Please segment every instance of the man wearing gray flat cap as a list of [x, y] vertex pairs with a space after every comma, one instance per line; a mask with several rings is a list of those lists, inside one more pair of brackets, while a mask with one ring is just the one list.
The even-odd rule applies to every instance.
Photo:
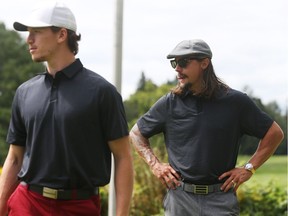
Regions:
[[[167, 188], [167, 193], [163, 201], [165, 215], [169, 216], [232, 215], [239, 215], [239, 208], [236, 195], [236, 191], [241, 184], [250, 179], [255, 172], [275, 151], [283, 138], [283, 131], [275, 121], [265, 113], [259, 109], [247, 95], [231, 88], [219, 79], [215, 74], [212, 63], [212, 53], [210, 47], [205, 41], [198, 39], [181, 41], [167, 56], [173, 68], [177, 73], [178, 84], [173, 90], [162, 97], [153, 105], [147, 113], [140, 117], [130, 132], [131, 142], [138, 153], [150, 167], [153, 173]], [[236, 163], [241, 137], [245, 134], [256, 137], [260, 140], [257, 150], [244, 166], [236, 167]], [[154, 153], [150, 145], [149, 138], [159, 133], [163, 133], [168, 156], [168, 163], [161, 162]]]
[[178, 57], [182, 57], [182, 58], [187, 56], [190, 57], [194, 56], [198, 58], [204, 58], [206, 57], [211, 59], [212, 57], [212, 53], [207, 43], [202, 40], [198, 39], [194, 39], [196, 40], [185, 40], [179, 43], [171, 52], [167, 57], [169, 59]]

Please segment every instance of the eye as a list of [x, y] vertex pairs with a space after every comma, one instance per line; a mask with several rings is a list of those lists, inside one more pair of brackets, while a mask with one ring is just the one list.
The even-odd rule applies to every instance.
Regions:
[[34, 33], [38, 33], [42, 32], [42, 29], [38, 28], [34, 28], [30, 31]]

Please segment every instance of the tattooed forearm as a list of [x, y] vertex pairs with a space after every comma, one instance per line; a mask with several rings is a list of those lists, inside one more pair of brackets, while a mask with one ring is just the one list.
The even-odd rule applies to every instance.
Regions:
[[150, 167], [153, 167], [159, 161], [158, 159], [153, 152], [150, 146], [150, 143], [148, 139], [144, 137], [143, 137], [138, 128], [137, 124], [135, 124], [132, 129], [130, 133], [130, 141], [134, 147], [135, 149], [139, 154], [146, 162]]

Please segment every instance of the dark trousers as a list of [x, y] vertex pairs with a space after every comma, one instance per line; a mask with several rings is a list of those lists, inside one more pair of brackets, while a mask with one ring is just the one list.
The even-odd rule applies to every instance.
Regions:
[[44, 197], [41, 195], [27, 189], [27, 186], [19, 185], [11, 196], [8, 201], [8, 215], [11, 216], [100, 216], [100, 196], [92, 196], [91, 199], [85, 200], [57, 200]]
[[183, 191], [181, 187], [176, 188], [178, 189], [172, 190], [168, 190], [163, 202], [165, 214], [165, 216], [239, 216], [239, 207], [237, 198], [235, 192], [231, 190], [225, 193], [221, 191], [217, 192], [210, 193], [206, 195], [201, 195]]

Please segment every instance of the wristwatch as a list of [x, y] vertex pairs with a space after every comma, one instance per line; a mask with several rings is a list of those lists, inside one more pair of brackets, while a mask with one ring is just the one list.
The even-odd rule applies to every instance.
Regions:
[[253, 173], [251, 174], [254, 174], [256, 170], [254, 168], [252, 163], [246, 163], [244, 167], [245, 169], [251, 172]]

